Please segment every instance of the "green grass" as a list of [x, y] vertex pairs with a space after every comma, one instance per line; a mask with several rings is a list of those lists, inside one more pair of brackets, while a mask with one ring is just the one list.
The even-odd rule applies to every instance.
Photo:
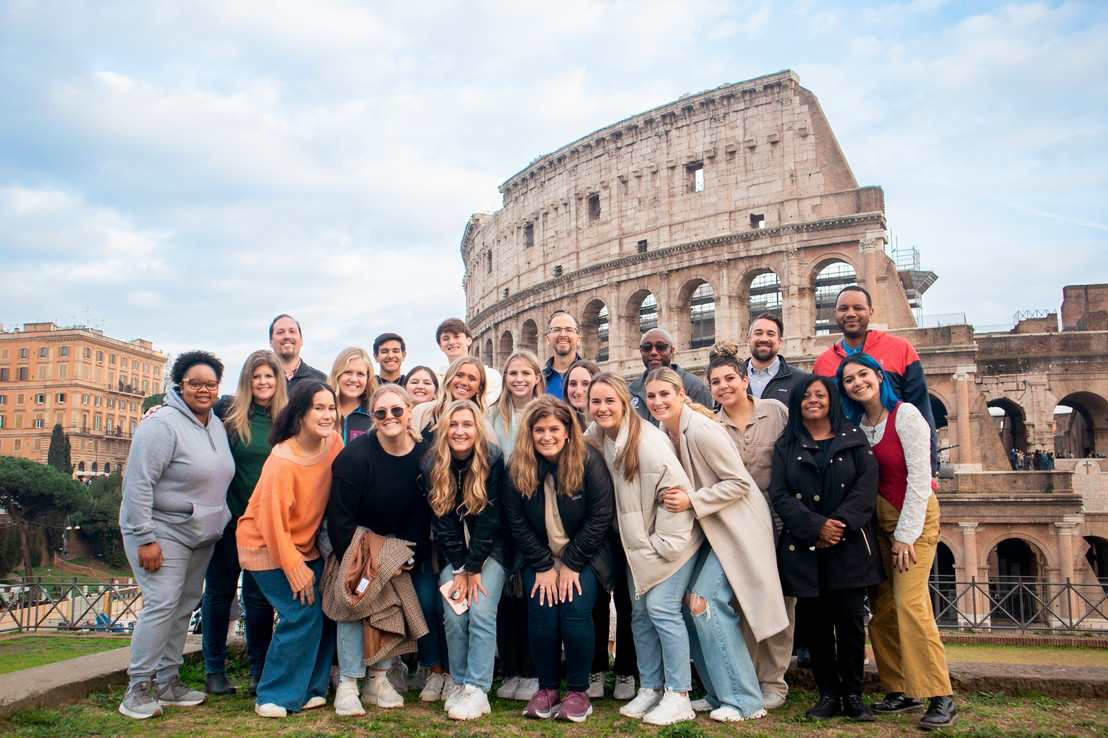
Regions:
[[1019, 646], [980, 644], [945, 644], [948, 662], [975, 662], [1108, 667], [1108, 649], [1072, 647]]
[[96, 637], [68, 634], [47, 636], [15, 636], [0, 641], [0, 674], [5, 674], [36, 666], [57, 662], [127, 646], [130, 641], [129, 636], [109, 637]]

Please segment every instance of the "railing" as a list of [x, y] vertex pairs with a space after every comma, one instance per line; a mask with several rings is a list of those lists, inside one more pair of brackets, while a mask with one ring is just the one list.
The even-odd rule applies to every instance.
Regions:
[[106, 583], [40, 582], [0, 586], [0, 633], [27, 632], [42, 630], [75, 630], [114, 633], [130, 633], [143, 606], [142, 595], [135, 583], [111, 581]]
[[1030, 632], [1035, 631], [1066, 631], [1108, 633], [1108, 583], [1074, 583], [1067, 579], [1064, 583], [1048, 582], [1022, 577], [999, 578], [984, 582], [957, 582], [952, 579], [933, 576], [929, 582], [933, 609], [940, 628]]

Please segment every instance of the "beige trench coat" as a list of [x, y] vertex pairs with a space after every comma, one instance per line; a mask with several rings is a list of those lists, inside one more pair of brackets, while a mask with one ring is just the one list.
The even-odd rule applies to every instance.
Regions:
[[720, 562], [753, 634], [760, 642], [788, 627], [788, 618], [777, 568], [773, 526], [768, 505], [744, 466], [738, 451], [723, 426], [685, 405], [680, 418], [680, 451], [682, 466], [694, 485], [689, 495], [697, 519]]

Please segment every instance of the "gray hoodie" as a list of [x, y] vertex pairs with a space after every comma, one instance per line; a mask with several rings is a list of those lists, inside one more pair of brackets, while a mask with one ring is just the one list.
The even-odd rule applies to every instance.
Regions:
[[122, 534], [133, 539], [140, 546], [162, 539], [171, 539], [195, 550], [211, 544], [220, 538], [231, 516], [226, 504], [226, 491], [234, 473], [234, 463], [224, 427], [214, 412], [210, 413], [207, 425], [202, 424], [188, 407], [175, 389], [169, 389], [162, 408], [136, 427], [123, 480], [123, 496], [119, 521]]

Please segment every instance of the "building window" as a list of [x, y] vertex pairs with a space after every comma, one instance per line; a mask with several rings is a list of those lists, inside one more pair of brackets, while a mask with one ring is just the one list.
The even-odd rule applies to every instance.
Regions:
[[90, 400], [89, 395], [90, 394], [84, 393], [82, 395], [82, 405], [88, 405]]
[[66, 396], [65, 393], [58, 393], [56, 399], [57, 403], [60, 404], [64, 404], [66, 400]]
[[0, 395], [0, 406], [2, 406], [7, 404], [6, 399], [6, 395]]
[[28, 373], [28, 367], [18, 367], [18, 381], [24, 382], [27, 381]]
[[94, 430], [100, 430], [102, 425], [102, 417], [99, 413], [94, 418]]
[[102, 350], [97, 352], [97, 357], [96, 359], [98, 363], [103, 363], [103, 354]]
[[98, 407], [102, 406], [102, 402], [103, 398], [101, 396], [97, 396], [94, 403], [96, 407]]
[[155, 366], [154, 369], [154, 376], [159, 378], [160, 374], [160, 366]]
[[13, 451], [17, 452], [21, 451], [21, 439], [13, 439]]
[[642, 239], [637, 242], [637, 253], [646, 253], [648, 248], [648, 239]]
[[48, 354], [48, 348], [45, 346], [41, 347], [40, 348], [39, 353], [39, 357], [42, 358], [47, 358]]
[[6, 368], [0, 368], [0, 382], [5, 382], [9, 381], [9, 369], [5, 367]]
[[148, 373], [149, 371], [149, 364], [144, 362], [143, 367], [143, 373]]
[[69, 347], [67, 346], [64, 346], [60, 347], [60, 356], [63, 357], [68, 357], [69, 353]]
[[653, 294], [648, 294], [643, 300], [640, 305], [639, 314], [639, 320], [640, 334], [644, 334], [648, 331], [658, 327], [658, 308], [656, 299]]
[[595, 220], [599, 218], [601, 213], [600, 196], [599, 194], [590, 194], [587, 198], [587, 209], [589, 220]]
[[773, 272], [765, 272], [755, 277], [751, 283], [748, 302], [749, 314], [752, 320], [757, 316], [763, 313], [770, 313], [780, 318], [782, 317], [783, 296], [782, 296], [780, 280], [777, 274]]
[[36, 404], [45, 404], [45, 395], [44, 393], [40, 393], [36, 395]]
[[22, 393], [18, 393], [16, 397], [16, 404], [19, 405], [23, 405], [24, 403], [24, 396]]
[[486, 267], [487, 273], [492, 273], [492, 263], [493, 265], [492, 256], [492, 251], [488, 250], [486, 253]]
[[36, 429], [40, 429], [44, 427], [44, 421], [41, 417], [34, 419], [34, 426]]
[[90, 348], [86, 347], [84, 350], [84, 358], [88, 360], [91, 356], [91, 352]]
[[523, 236], [524, 246], [529, 248], [534, 246], [534, 224], [531, 222], [527, 222], [523, 228]]
[[121, 368], [126, 369], [127, 367], [127, 358], [122, 356], [120, 360], [121, 364]]
[[702, 161], [687, 165], [686, 169], [688, 181], [687, 191], [691, 193], [698, 193], [704, 191], [704, 167]]
[[116, 363], [116, 355], [114, 354], [110, 354], [109, 357], [109, 363], [113, 365]]
[[108, 398], [107, 403], [107, 407], [111, 409], [115, 407], [115, 402], [114, 398]]
[[765, 229], [765, 215], [752, 213], [750, 216], [750, 223], [752, 228], [759, 229]]
[[20, 358], [23, 359], [27, 359], [28, 357], [28, 349], [24, 347], [20, 349]]
[[692, 295], [690, 303], [691, 333], [690, 348], [698, 348], [710, 346], [715, 342], [715, 312], [714, 289], [706, 282], [699, 285]]
[[148, 380], [143, 380], [142, 385], [142, 391], [145, 396], [148, 392]]
[[816, 335], [826, 335], [839, 330], [835, 318], [835, 306], [838, 294], [842, 287], [856, 282], [856, 272], [847, 262], [833, 261], [822, 268], [817, 275], [815, 281]]

